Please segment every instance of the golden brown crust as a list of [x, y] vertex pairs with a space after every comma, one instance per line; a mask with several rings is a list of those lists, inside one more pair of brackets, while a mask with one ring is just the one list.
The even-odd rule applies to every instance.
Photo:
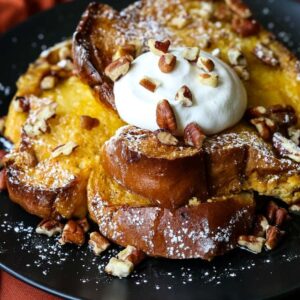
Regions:
[[[252, 225], [254, 209], [254, 202], [251, 194], [243, 194], [215, 200], [211, 203], [200, 203], [194, 206], [183, 206], [174, 210], [152, 206], [144, 201], [142, 197], [135, 195], [112, 181], [100, 165], [91, 175], [88, 187], [88, 203], [90, 215], [94, 221], [98, 223], [101, 233], [118, 244], [125, 246], [132, 245], [149, 255], [175, 259], [200, 258], [210, 260], [215, 256], [220, 255], [235, 247], [239, 235], [247, 233]], [[100, 185], [105, 182], [106, 186], [105, 193]], [[116, 195], [124, 195], [123, 199], [117, 199]], [[122, 205], [115, 205], [118, 201], [123, 202]]]
[[[82, 17], [73, 36], [73, 44], [74, 62], [81, 78], [93, 88], [97, 96], [104, 102], [115, 109], [113, 90], [113, 83], [104, 73], [105, 67], [111, 62], [111, 58], [114, 52], [115, 46], [114, 41], [110, 40], [109, 36], [115, 35], [113, 25], [118, 19], [118, 13], [109, 6], [95, 3], [90, 3], [87, 8]], [[97, 41], [94, 40], [95, 29], [99, 25], [97, 32]]]
[[7, 172], [7, 187], [10, 199], [14, 202], [20, 205], [28, 212], [43, 218], [49, 218], [62, 217], [67, 218], [74, 217], [83, 218], [86, 214], [86, 182], [80, 178], [74, 178], [61, 187], [49, 188], [49, 186], [38, 185], [37, 182], [32, 183], [28, 181], [26, 169], [21, 169], [15, 165], [11, 165], [6, 168]]
[[155, 133], [132, 126], [125, 126], [118, 131], [118, 133], [105, 144], [103, 154], [103, 165], [108, 173], [128, 189], [151, 200], [153, 204], [161, 207], [174, 208], [184, 205], [190, 198], [195, 197], [203, 199], [207, 198], [204, 164], [204, 153], [192, 147], [183, 147], [165, 145], [161, 144], [158, 140]]

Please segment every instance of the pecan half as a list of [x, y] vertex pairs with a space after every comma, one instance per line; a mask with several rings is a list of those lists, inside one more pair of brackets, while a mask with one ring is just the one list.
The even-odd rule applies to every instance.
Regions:
[[103, 252], [110, 246], [110, 242], [103, 236], [98, 232], [95, 231], [95, 232], [90, 233], [90, 238], [88, 242], [89, 245], [95, 255], [98, 256]]
[[175, 132], [177, 128], [176, 118], [172, 108], [168, 101], [168, 100], [165, 99], [160, 101], [157, 105], [156, 110], [156, 121], [159, 128], [168, 130], [171, 132]]
[[100, 123], [98, 119], [96, 118], [91, 117], [86, 115], [82, 115], [81, 117], [80, 115], [80, 124], [82, 129], [91, 130], [96, 127], [98, 127]]
[[207, 85], [213, 87], [213, 88], [217, 87], [219, 79], [218, 74], [214, 73], [202, 73], [198, 75], [200, 76], [199, 77], [200, 81], [203, 85]]
[[258, 33], [260, 30], [260, 26], [255, 19], [246, 19], [236, 16], [234, 16], [231, 26], [232, 26], [233, 31], [243, 37], [246, 37], [258, 34]]
[[251, 235], [243, 235], [239, 237], [238, 241], [238, 245], [247, 250], [251, 252], [256, 254], [261, 252], [265, 242], [265, 240], [264, 238]]
[[284, 137], [281, 133], [277, 132], [275, 133], [274, 133], [272, 141], [273, 141], [273, 146], [282, 157], [286, 157], [299, 163], [300, 161], [300, 147], [299, 147], [292, 141]]
[[212, 72], [214, 70], [215, 66], [214, 62], [211, 59], [201, 56], [200, 55], [197, 61], [197, 66], [204, 70], [206, 72]]
[[286, 222], [288, 218], [288, 213], [286, 209], [281, 207], [282, 208], [278, 208], [277, 212], [276, 210], [275, 221], [275, 225], [279, 227], [283, 225]]
[[176, 56], [172, 54], [168, 53], [161, 56], [158, 63], [160, 71], [164, 73], [169, 73], [173, 71], [176, 65]]
[[185, 85], [178, 90], [175, 96], [175, 100], [181, 103], [183, 106], [188, 107], [192, 106], [193, 102], [193, 97], [191, 92], [189, 88]]
[[106, 76], [110, 78], [112, 81], [116, 81], [121, 77], [125, 75], [129, 71], [132, 59], [131, 57], [127, 56], [123, 56], [118, 59], [114, 61], [107, 66], [104, 71]]
[[238, 15], [243, 18], [247, 18], [251, 17], [252, 14], [250, 10], [247, 6], [242, 0], [225, 0], [225, 1], [229, 8], [233, 11]]
[[67, 243], [73, 244], [80, 245], [80, 246], [84, 244], [85, 240], [84, 232], [82, 228], [77, 222], [73, 220], [69, 220], [65, 226], [64, 226], [62, 235], [60, 239], [59, 238], [59, 243], [63, 245]]
[[185, 127], [184, 132], [184, 140], [187, 145], [193, 146], [199, 149], [201, 148], [206, 137], [202, 130], [198, 124], [194, 122], [192, 122]]
[[278, 228], [279, 227], [273, 226], [269, 226], [268, 230], [267, 228], [266, 237], [265, 248], [268, 250], [272, 250], [277, 247], [284, 234], [285, 233]]
[[253, 53], [257, 58], [267, 65], [274, 67], [278, 66], [279, 65], [279, 61], [274, 52], [269, 48], [267, 46], [260, 43], [258, 43], [255, 48], [254, 47]]
[[166, 131], [159, 131], [156, 136], [160, 143], [166, 145], [171, 145], [175, 146], [179, 143], [178, 142], [177, 138], [170, 133]]
[[140, 81], [139, 84], [148, 90], [152, 92], [156, 92], [154, 91], [159, 87], [161, 83], [158, 81], [148, 77], [144, 76]]
[[167, 53], [170, 45], [171, 44], [170, 40], [160, 41], [155, 40], [153, 39], [149, 39], [148, 42], [149, 50], [156, 55], [158, 55], [160, 56]]
[[275, 132], [276, 128], [276, 124], [271, 119], [264, 117], [258, 117], [260, 118], [255, 118], [250, 120], [251, 124], [253, 124], [261, 137], [265, 140], [267, 141], [271, 139], [272, 138], [272, 134]]
[[266, 216], [270, 224], [274, 224], [276, 216], [276, 213], [279, 208], [279, 206], [273, 201], [269, 201], [269, 202], [266, 208]]
[[41, 221], [36, 228], [36, 233], [46, 235], [49, 237], [62, 233], [63, 229], [63, 224], [56, 220], [52, 219], [45, 219]]

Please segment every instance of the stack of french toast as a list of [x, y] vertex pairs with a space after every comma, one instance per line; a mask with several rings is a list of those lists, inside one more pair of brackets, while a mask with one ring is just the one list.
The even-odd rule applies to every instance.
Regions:
[[[36, 231], [50, 235], [62, 232], [61, 243], [83, 244], [88, 226], [86, 216], [99, 225], [99, 232], [92, 232], [89, 242], [97, 256], [108, 247], [110, 241], [125, 247], [126, 252], [113, 259], [107, 267], [107, 273], [119, 276], [127, 276], [135, 265], [146, 255], [176, 259], [199, 258], [210, 260], [239, 245], [257, 253], [264, 247], [269, 250], [274, 248], [283, 235], [283, 227], [288, 219], [287, 205], [297, 211], [300, 194], [300, 134], [297, 117], [300, 112], [300, 62], [254, 19], [248, 7], [239, 0], [194, 1], [178, 0], [141, 0], [118, 12], [106, 4], [91, 3], [83, 14], [72, 39], [43, 52], [18, 81], [18, 90], [11, 104], [5, 122], [4, 136], [14, 143], [14, 149], [4, 157], [5, 167], [2, 173], [11, 200], [23, 207], [26, 211], [44, 219]], [[168, 40], [173, 47], [188, 47], [211, 53], [227, 64], [236, 72], [246, 89], [248, 97], [248, 108], [243, 118], [236, 125], [216, 134], [200, 137], [198, 131], [191, 131], [189, 144], [164, 127], [154, 131], [128, 124], [121, 119], [116, 108], [114, 90], [115, 81], [126, 73], [122, 68], [113, 79], [107, 71], [126, 59], [130, 62], [149, 50], [150, 38], [158, 45]], [[255, 194], [266, 195], [264, 210], [257, 212]], [[273, 202], [276, 197], [283, 205]]]

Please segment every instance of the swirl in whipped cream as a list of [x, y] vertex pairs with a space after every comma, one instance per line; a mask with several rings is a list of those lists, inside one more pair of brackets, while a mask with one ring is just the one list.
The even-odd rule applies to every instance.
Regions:
[[[185, 127], [192, 122], [196, 122], [206, 134], [214, 134], [222, 131], [238, 123], [242, 117], [246, 109], [247, 103], [247, 95], [243, 84], [235, 72], [225, 63], [211, 54], [201, 51], [201, 56], [209, 58], [213, 61], [215, 66], [214, 71], [219, 77], [218, 87], [213, 87], [202, 84], [199, 79], [199, 75], [201, 71], [195, 63], [191, 63], [183, 57], [183, 47], [169, 51], [178, 58], [175, 69], [170, 73], [162, 73], [157, 65], [160, 57], [150, 52], [145, 53], [136, 58], [133, 62], [129, 72], [114, 84], [115, 103], [120, 117], [126, 122], [144, 129], [153, 130], [159, 129], [156, 120], [156, 111], [157, 103], [163, 99], [167, 99], [172, 107], [176, 117], [177, 125], [177, 135], [182, 135]], [[193, 97], [193, 102], [192, 106], [188, 107], [183, 106], [181, 102], [175, 100], [175, 96], [178, 91], [184, 84], [191, 90]], [[140, 80], [146, 76], [161, 83], [153, 93], [139, 84]]]

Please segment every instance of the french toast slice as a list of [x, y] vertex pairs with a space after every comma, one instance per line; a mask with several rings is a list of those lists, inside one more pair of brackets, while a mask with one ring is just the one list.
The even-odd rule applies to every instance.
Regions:
[[255, 203], [251, 193], [245, 193], [218, 198], [203, 203], [199, 201], [192, 205], [187, 205], [172, 209], [154, 206], [151, 200], [131, 192], [116, 182], [113, 178], [108, 175], [100, 163], [91, 173], [88, 186], [88, 204], [90, 216], [98, 225], [101, 233], [116, 243], [123, 246], [131, 245], [141, 250], [150, 256], [178, 259], [199, 258], [210, 260], [236, 247], [238, 236], [248, 233], [251, 228], [255, 209]]
[[[225, 4], [233, 1], [208, 1], [164, 0], [144, 0], [131, 5], [120, 13], [106, 5], [93, 3], [88, 6], [73, 37], [73, 44], [74, 60], [80, 77], [94, 89], [96, 95], [114, 108], [113, 89], [113, 83], [104, 73], [104, 69], [112, 60], [116, 53], [127, 52], [123, 48], [129, 45], [135, 45], [138, 53], [145, 51], [147, 47], [147, 40], [153, 38], [157, 40], [170, 39], [173, 46], [199, 46], [206, 51], [219, 50], [221, 59], [230, 64], [228, 49], [240, 49], [247, 61], [247, 68], [250, 78], [244, 81], [248, 96], [248, 102], [249, 106], [261, 105], [266, 106], [277, 104], [289, 104], [300, 114], [300, 64], [294, 55], [274, 39], [273, 35], [262, 28], [251, 17], [251, 12], [247, 9], [247, 18], [243, 18], [232, 5]], [[235, 70], [240, 71], [236, 66], [232, 65]]]
[[213, 197], [228, 195], [245, 191], [256, 191], [264, 195], [276, 197], [290, 204], [299, 200], [300, 165], [288, 159], [278, 158], [271, 146], [262, 139], [255, 131], [250, 129], [245, 125], [241, 124], [233, 130], [229, 131], [206, 138], [201, 150], [180, 143], [176, 145], [163, 144], [157, 136], [157, 132], [147, 131], [134, 126], [125, 126], [119, 129], [116, 134], [104, 144], [102, 159], [103, 167], [106, 173], [124, 187], [133, 192], [147, 198], [153, 205], [171, 209], [177, 208], [188, 203], [189, 199], [195, 197], [203, 200]]
[[[57, 67], [58, 62], [56, 57], [58, 52], [67, 47], [70, 53], [70, 42], [55, 47], [40, 57], [18, 81], [18, 91], [10, 106], [6, 122], [5, 136], [15, 143], [14, 151], [8, 155], [6, 166], [7, 187], [11, 200], [19, 204], [30, 213], [46, 218], [60, 216], [67, 218], [85, 216], [87, 211], [86, 186], [91, 169], [98, 163], [100, 147], [115, 131], [119, 127], [124, 124], [115, 113], [111, 113], [103, 104], [95, 100], [89, 87], [76, 76], [72, 74], [72, 70], [62, 78], [58, 78], [56, 85], [50, 89], [44, 90], [40, 88], [41, 79], [49, 72], [49, 68]], [[56, 106], [55, 115], [46, 121], [47, 130], [35, 136], [30, 136], [25, 132], [24, 128], [34, 111], [33, 102], [37, 105], [43, 104], [49, 101]], [[68, 155], [61, 155], [54, 157], [53, 153], [58, 146], [64, 145], [70, 142], [75, 143], [77, 147]], [[29, 101], [30, 107], [22, 111], [18, 101]], [[86, 123], [92, 120], [99, 125], [91, 128]]]

